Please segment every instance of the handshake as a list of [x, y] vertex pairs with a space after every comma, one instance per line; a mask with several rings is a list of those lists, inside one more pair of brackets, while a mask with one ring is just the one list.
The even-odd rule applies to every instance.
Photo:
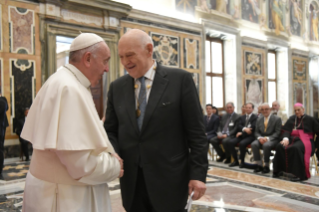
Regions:
[[111, 155], [117, 159], [118, 159], [119, 162], [121, 167], [120, 173], [118, 177], [120, 178], [124, 175], [123, 162], [124, 162], [123, 159], [121, 159], [117, 153], [111, 153]]

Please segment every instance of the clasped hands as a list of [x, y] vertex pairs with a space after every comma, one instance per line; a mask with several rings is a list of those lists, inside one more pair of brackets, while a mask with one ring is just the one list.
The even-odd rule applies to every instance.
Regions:
[[260, 145], [261, 144], [263, 144], [267, 142], [269, 140], [265, 137], [263, 137], [259, 138]]
[[222, 139], [227, 137], [227, 134], [222, 134], [224, 135], [220, 135], [216, 136], [219, 138], [217, 139]]
[[119, 162], [121, 167], [120, 173], [118, 177], [121, 178], [124, 174], [123, 161], [124, 163], [123, 159], [121, 159], [117, 153], [112, 153], [112, 157], [113, 156], [117, 159], [118, 159]]
[[[243, 131], [247, 133], [249, 136], [252, 132], [252, 128], [244, 128]], [[236, 135], [237, 138], [242, 135], [242, 132], [238, 132]]]

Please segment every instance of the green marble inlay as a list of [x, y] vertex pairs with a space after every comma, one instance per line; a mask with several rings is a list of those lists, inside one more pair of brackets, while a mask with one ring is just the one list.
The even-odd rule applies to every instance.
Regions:
[[20, 54], [28, 54], [28, 52], [24, 49], [19, 49], [17, 53]]
[[17, 63], [18, 67], [21, 67], [21, 65], [25, 65], [27, 68], [29, 65], [29, 61], [27, 60], [18, 59], [16, 65]]
[[17, 10], [21, 13], [26, 13], [27, 11], [27, 9], [23, 8], [17, 7]]

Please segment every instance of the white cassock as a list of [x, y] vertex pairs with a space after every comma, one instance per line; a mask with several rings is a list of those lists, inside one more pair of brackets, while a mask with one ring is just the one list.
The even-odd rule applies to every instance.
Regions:
[[54, 73], [43, 86], [37, 95], [28, 114], [21, 136], [32, 143], [34, 149], [29, 171], [27, 175], [25, 189], [23, 204], [23, 212], [100, 212], [111, 211], [111, 206], [108, 186], [107, 183], [117, 178], [120, 172], [120, 165], [117, 159], [110, 154], [115, 151], [109, 141], [103, 126], [96, 111], [91, 93], [89, 89], [90, 82], [77, 68], [69, 64]]

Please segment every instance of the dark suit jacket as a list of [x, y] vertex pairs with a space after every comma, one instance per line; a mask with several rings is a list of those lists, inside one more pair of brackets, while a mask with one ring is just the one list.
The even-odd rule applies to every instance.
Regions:
[[117, 152], [124, 161], [124, 176], [120, 179], [123, 204], [127, 212], [131, 207], [135, 192], [138, 168], [140, 159], [143, 169], [144, 177], [150, 200], [157, 211], [175, 211], [185, 206], [188, 194], [188, 186], [189, 180], [199, 180], [205, 182], [208, 165], [207, 156], [208, 144], [204, 129], [203, 118], [198, 96], [191, 74], [185, 71], [178, 69], [172, 69], [158, 65], [148, 101], [141, 131], [138, 129], [135, 104], [134, 79], [128, 75], [122, 77], [111, 83], [108, 95], [108, 100], [106, 114], [106, 118], [104, 126], [108, 136], [114, 147]]
[[19, 139], [21, 143], [28, 142], [28, 141], [20, 137], [21, 133], [25, 123], [25, 116], [24, 118], [18, 119], [16, 123], [16, 133], [19, 137]]
[[[4, 100], [6, 104], [6, 112], [8, 109], [8, 103], [6, 97], [2, 96], [1, 95], [0, 99]], [[6, 113], [5, 114], [5, 127], [8, 127], [9, 125], [9, 124]]]
[[[234, 112], [229, 123], [233, 123], [232, 126], [229, 126], [228, 124], [229, 130], [229, 137], [234, 137], [236, 135], [237, 129], [237, 122], [240, 117], [240, 115], [238, 115], [238, 114]], [[225, 125], [228, 119], [229, 115], [227, 114], [226, 114], [222, 116], [219, 126], [218, 131], [221, 132], [222, 132]]]
[[0, 142], [4, 142], [5, 131], [6, 129], [6, 121], [5, 123], [6, 117], [6, 112], [7, 104], [4, 100], [0, 98]]
[[248, 126], [249, 124], [251, 129], [252, 127], [252, 134], [248, 135], [247, 133], [242, 131], [245, 126], [246, 122], [246, 115], [242, 115], [239, 119], [238, 124], [237, 132], [242, 132], [242, 136], [240, 137], [244, 138], [249, 136], [253, 136], [254, 138], [254, 135], [257, 119], [258, 118], [257, 115], [252, 113], [248, 121]]
[[220, 121], [218, 116], [213, 114], [212, 114], [210, 119], [208, 123], [207, 120], [207, 115], [204, 116], [204, 120], [205, 130], [207, 134], [207, 136], [206, 134], [208, 140], [209, 140], [214, 137], [217, 136], [217, 132], [219, 124]]
[[282, 123], [282, 121], [280, 117], [273, 115], [271, 115], [268, 121], [266, 132], [264, 132], [265, 128], [264, 121], [264, 117], [258, 118], [256, 125], [255, 131], [255, 135], [256, 139], [259, 137], [269, 137], [269, 140], [272, 141], [279, 142], [280, 138]]

